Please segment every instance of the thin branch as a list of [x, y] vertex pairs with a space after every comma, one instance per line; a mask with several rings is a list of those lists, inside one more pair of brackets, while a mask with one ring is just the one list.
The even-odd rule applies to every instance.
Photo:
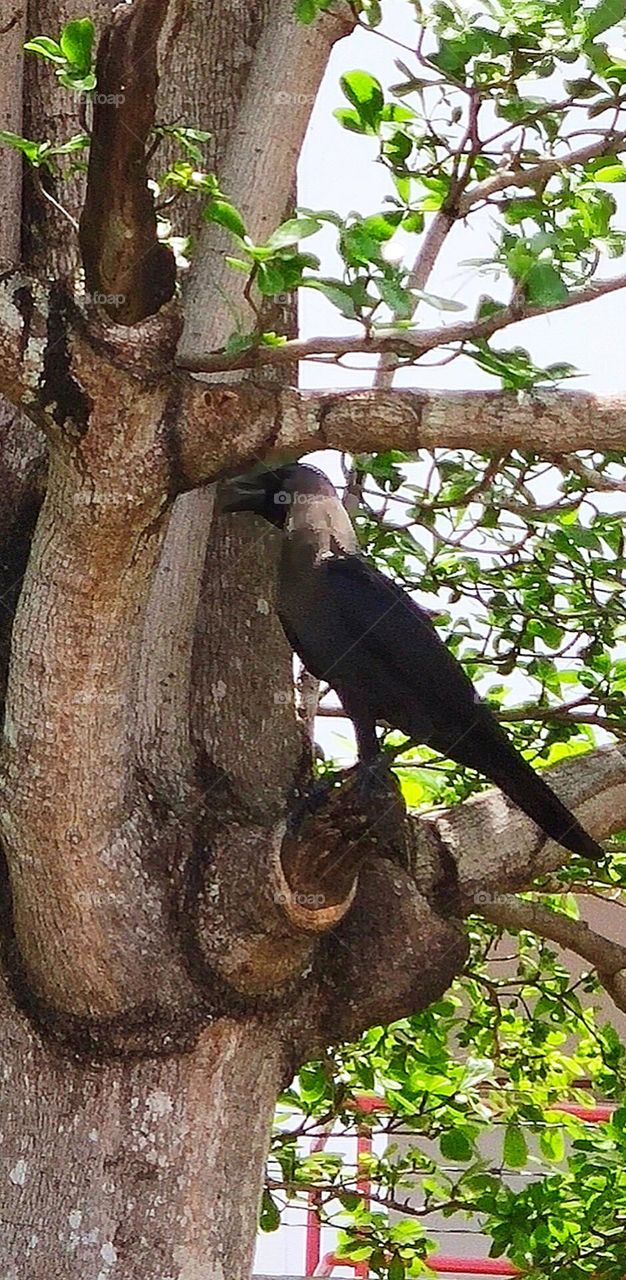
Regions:
[[[429, 226], [407, 281], [407, 289], [421, 291], [425, 289], [440, 252], [454, 223], [454, 216], [447, 211], [441, 210], [436, 213]], [[375, 373], [373, 385], [377, 388], [388, 388], [392, 386], [395, 372], [398, 366], [398, 361], [394, 355], [388, 355], [380, 360]]]
[[500, 895], [492, 900], [480, 904], [478, 910], [487, 920], [512, 930], [528, 930], [575, 953], [597, 969], [600, 981], [611, 980], [611, 994], [620, 1008], [625, 1009], [626, 1003], [622, 1003], [622, 986], [626, 978], [626, 948], [595, 931], [584, 920], [577, 920], [556, 911], [542, 903], [523, 900], [513, 895]]
[[559, 465], [564, 464], [584, 481], [588, 488], [601, 492], [617, 492], [626, 493], [626, 480], [618, 480], [595, 468], [574, 454], [568, 454], [559, 459]]
[[459, 214], [462, 218], [478, 203], [487, 199], [499, 192], [511, 187], [519, 188], [539, 186], [562, 170], [567, 170], [604, 155], [612, 155], [622, 148], [626, 140], [626, 132], [603, 134], [600, 139], [576, 150], [556, 157], [548, 157], [525, 169], [521, 168], [502, 170], [485, 179], [469, 191], [459, 201]]
[[343, 338], [320, 336], [289, 341], [278, 347], [258, 347], [230, 355], [222, 351], [182, 357], [178, 361], [182, 367], [195, 372], [223, 372], [229, 370], [270, 366], [278, 367], [315, 356], [328, 355], [336, 358], [353, 353], [379, 354], [384, 353], [400, 354], [407, 363], [415, 363], [422, 355], [439, 347], [487, 338], [513, 324], [591, 302], [611, 293], [626, 288], [626, 274], [611, 279], [592, 282], [583, 288], [573, 291], [560, 301], [549, 305], [520, 305], [517, 301], [490, 316], [428, 330], [390, 330], [384, 333], [356, 335]]
[[71, 226], [74, 232], [78, 234], [79, 228], [79, 224], [65, 207], [59, 203], [51, 192], [47, 190], [37, 169], [32, 169], [31, 178], [36, 189], [43, 199], [52, 205]]

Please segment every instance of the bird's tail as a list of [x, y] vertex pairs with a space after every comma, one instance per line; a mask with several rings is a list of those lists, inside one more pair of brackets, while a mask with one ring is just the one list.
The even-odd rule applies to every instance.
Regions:
[[[588, 833], [542, 778], [514, 748], [502, 730], [495, 739], [491, 734], [480, 745], [476, 738], [472, 738], [471, 759], [462, 762], [477, 768], [498, 785], [503, 792], [552, 839], [579, 856], [594, 860], [602, 860], [605, 855], [601, 847]], [[455, 751], [454, 757], [460, 760], [464, 753], [462, 745], [460, 752]]]

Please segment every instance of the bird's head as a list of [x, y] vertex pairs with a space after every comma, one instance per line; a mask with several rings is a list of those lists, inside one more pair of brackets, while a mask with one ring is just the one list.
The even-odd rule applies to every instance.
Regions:
[[225, 512], [236, 512], [249, 511], [261, 516], [278, 528], [283, 529], [294, 507], [305, 507], [307, 502], [325, 497], [338, 501], [335, 488], [325, 475], [315, 467], [300, 463], [292, 463], [284, 466], [236, 478], [221, 487], [219, 508]]

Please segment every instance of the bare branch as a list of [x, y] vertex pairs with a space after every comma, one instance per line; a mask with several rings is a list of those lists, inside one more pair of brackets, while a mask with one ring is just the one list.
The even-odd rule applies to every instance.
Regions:
[[569, 294], [560, 302], [544, 306], [515, 303], [500, 310], [490, 316], [428, 330], [397, 330], [337, 338], [322, 336], [288, 341], [278, 347], [257, 347], [229, 356], [224, 351], [179, 357], [180, 366], [196, 372], [213, 372], [269, 366], [279, 367], [297, 360], [327, 356], [336, 359], [349, 354], [359, 353], [376, 354], [389, 352], [401, 355], [411, 363], [417, 362], [421, 356], [435, 349], [487, 338], [513, 324], [584, 304], [626, 287], [626, 274], [607, 280], [596, 281]]
[[574, 919], [540, 902], [524, 900], [514, 895], [501, 894], [491, 902], [481, 903], [479, 911], [486, 919], [512, 930], [528, 930], [573, 951], [599, 971], [612, 975], [626, 968], [626, 948], [596, 932], [585, 921]]
[[283, 422], [266, 457], [288, 452], [294, 455], [315, 449], [332, 448], [355, 453], [397, 448], [409, 451], [438, 448], [461, 448], [507, 452], [516, 448], [534, 450], [548, 456], [585, 448], [622, 451], [626, 448], [626, 396], [594, 396], [587, 393], [539, 390], [524, 395], [508, 392], [438, 392], [404, 389], [391, 391], [323, 392], [281, 392], [281, 407], [276, 420]]
[[[0, 30], [0, 48], [2, 63], [2, 75], [0, 79], [0, 130], [21, 134], [23, 109], [23, 45], [25, 40], [27, 0], [17, 0], [11, 18]], [[0, 188], [0, 269], [15, 265], [20, 260], [21, 240], [22, 154], [12, 148], [2, 148], [2, 166], [3, 176]]]
[[560, 461], [583, 480], [588, 488], [602, 492], [619, 492], [626, 493], [626, 481], [616, 479], [605, 473], [595, 468], [589, 463], [573, 454], [567, 454]]
[[[454, 223], [454, 216], [441, 209], [434, 216], [425, 235], [407, 282], [407, 286], [410, 290], [421, 291], [425, 289], [440, 252]], [[381, 359], [376, 370], [373, 386], [377, 388], [388, 388], [392, 386], [395, 372], [398, 366], [398, 360], [394, 355], [388, 354]]]
[[152, 314], [173, 296], [175, 285], [175, 260], [170, 248], [158, 242], [154, 201], [148, 186], [146, 143], [154, 119], [157, 84], [157, 43], [170, 0], [137, 0], [130, 6], [119, 6], [101, 40], [97, 60], [98, 95], [95, 101], [86, 197], [80, 224], [80, 240], [87, 290], [119, 324], [132, 324]]

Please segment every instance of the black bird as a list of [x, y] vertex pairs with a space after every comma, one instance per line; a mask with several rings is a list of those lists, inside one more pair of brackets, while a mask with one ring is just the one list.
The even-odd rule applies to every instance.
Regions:
[[598, 859], [604, 852], [528, 763], [520, 756], [454, 656], [443, 643], [427, 614], [407, 593], [358, 554], [354, 530], [330, 480], [315, 467], [297, 463], [236, 480], [223, 488], [221, 510], [256, 512], [283, 532], [278, 588], [278, 614], [289, 643], [312, 674], [332, 685], [355, 729], [360, 762], [366, 764], [375, 761], [380, 749], [375, 728], [379, 721], [406, 734], [414, 743], [428, 746], [460, 764], [476, 770], [498, 785], [547, 835], [575, 854]]

